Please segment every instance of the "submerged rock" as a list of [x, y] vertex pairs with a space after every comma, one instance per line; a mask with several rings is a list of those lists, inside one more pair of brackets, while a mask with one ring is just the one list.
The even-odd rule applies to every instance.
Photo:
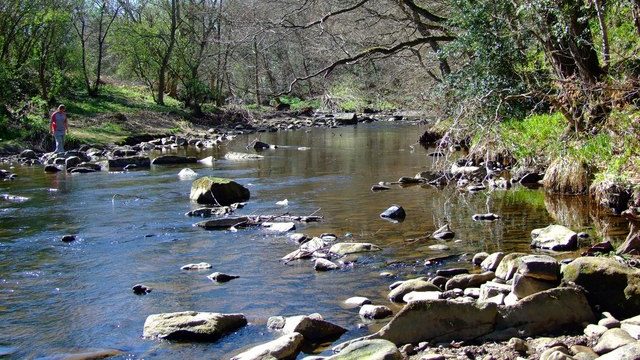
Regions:
[[143, 337], [148, 338], [157, 338], [170, 340], [189, 341], [214, 341], [225, 335], [238, 329], [246, 325], [247, 321], [244, 315], [240, 314], [228, 314], [188, 311], [183, 312], [167, 313], [156, 314], [148, 316], [144, 324]]
[[222, 218], [204, 221], [199, 222], [194, 225], [201, 227], [208, 230], [217, 230], [228, 229], [232, 227], [241, 225], [248, 222], [250, 220], [246, 217], [226, 217]]
[[[51, 357], [47, 357], [47, 359], [66, 360], [91, 360], [106, 359], [112, 357], [121, 356], [125, 354], [122, 351], [114, 349], [89, 349], [80, 352], [68, 353], [63, 354], [55, 355]], [[2, 355], [0, 352], [0, 358]]]
[[228, 153], [224, 155], [224, 158], [228, 160], [237, 160], [235, 161], [242, 160], [256, 160], [261, 159], [264, 157], [261, 155], [244, 153], [234, 152], [228, 152]]
[[532, 239], [531, 247], [557, 251], [569, 251], [577, 249], [577, 233], [561, 225], [550, 225], [546, 228], [534, 229], [531, 233]]
[[295, 230], [296, 228], [295, 223], [291, 222], [264, 222], [260, 225], [270, 231], [283, 233]]
[[198, 179], [193, 182], [190, 195], [190, 199], [198, 203], [203, 204], [232, 205], [230, 204], [243, 202], [249, 200], [250, 196], [249, 190], [243, 186], [229, 179], [211, 177], [207, 176]]

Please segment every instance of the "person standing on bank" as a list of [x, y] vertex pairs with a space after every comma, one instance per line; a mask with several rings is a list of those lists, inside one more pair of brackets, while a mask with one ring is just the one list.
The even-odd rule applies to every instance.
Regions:
[[55, 153], [64, 152], [64, 139], [65, 135], [68, 130], [68, 124], [67, 119], [66, 110], [65, 106], [61, 104], [58, 107], [57, 111], [52, 114], [51, 119], [51, 132], [55, 139], [56, 145]]

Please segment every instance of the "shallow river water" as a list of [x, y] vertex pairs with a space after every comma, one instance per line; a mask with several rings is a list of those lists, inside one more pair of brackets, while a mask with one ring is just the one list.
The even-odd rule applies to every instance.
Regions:
[[[431, 273], [441, 267], [470, 265], [456, 262], [425, 266], [424, 259], [437, 256], [485, 251], [529, 251], [530, 230], [558, 222], [602, 236], [603, 230], [617, 242], [625, 236], [626, 224], [595, 220], [581, 198], [562, 199], [545, 197], [541, 190], [518, 189], [470, 194], [447, 188], [393, 186], [390, 191], [372, 193], [369, 187], [380, 181], [392, 181], [429, 169], [435, 159], [427, 156], [428, 151], [413, 144], [424, 129], [420, 126], [379, 123], [363, 126], [260, 134], [260, 140], [283, 147], [262, 152], [263, 160], [237, 162], [218, 159], [212, 166], [191, 166], [198, 174], [231, 178], [251, 189], [251, 200], [237, 214], [313, 214], [325, 216], [322, 223], [298, 224], [296, 230], [313, 236], [332, 232], [342, 241], [371, 242], [382, 247], [383, 251], [360, 257], [350, 268], [324, 273], [314, 272], [312, 262], [305, 260], [285, 265], [278, 259], [297, 248], [286, 235], [269, 233], [260, 228], [210, 232], [192, 225], [201, 219], [185, 217], [184, 213], [197, 207], [189, 201], [191, 181], [178, 179], [179, 166], [153, 167], [147, 171], [82, 174], [44, 174], [41, 167], [16, 167], [17, 181], [0, 183], [0, 192], [29, 197], [25, 203], [0, 202], [0, 353], [12, 353], [9, 358], [49, 358], [90, 349], [122, 349], [124, 358], [166, 359], [227, 358], [250, 346], [277, 338], [278, 334], [267, 331], [266, 322], [270, 316], [318, 313], [349, 330], [338, 342], [367, 334], [381, 325], [361, 320], [356, 309], [345, 309], [340, 303], [352, 296], [367, 296], [376, 304], [390, 305], [386, 297], [390, 282]], [[142, 327], [149, 314], [186, 310], [245, 314], [250, 325], [214, 343], [176, 343], [142, 339]], [[434, 240], [412, 241], [429, 233], [449, 221], [458, 241], [448, 241], [449, 251], [429, 250]], [[255, 135], [240, 136], [225, 147], [191, 154], [203, 158], [210, 155], [220, 159], [226, 151], [243, 151]], [[394, 224], [379, 218], [379, 214], [392, 204], [402, 205], [408, 214], [405, 222]], [[205, 276], [214, 271], [242, 276], [225, 284], [212, 283]], [[492, 211], [504, 217], [496, 222], [472, 222], [471, 215]], [[214, 266], [209, 271], [181, 272], [181, 265], [206, 261]], [[130, 288], [138, 282], [154, 288], [147, 296], [135, 296]], [[69, 244], [59, 241], [63, 234], [78, 234], [78, 240]], [[380, 277], [382, 270], [396, 273], [395, 278]], [[288, 198], [286, 208], [275, 203]]]

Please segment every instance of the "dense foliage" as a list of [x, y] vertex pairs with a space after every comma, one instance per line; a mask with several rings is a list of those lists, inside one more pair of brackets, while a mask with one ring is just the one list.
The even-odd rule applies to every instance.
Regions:
[[100, 98], [104, 84], [145, 84], [157, 104], [165, 104], [168, 95], [199, 116], [207, 104], [248, 103], [267, 105], [295, 98], [313, 100], [310, 104], [358, 110], [368, 107], [388, 108], [392, 105], [432, 110], [436, 116], [457, 118], [485, 126], [541, 111], [558, 110], [576, 133], [595, 133], [615, 108], [637, 104], [640, 68], [640, 2], [636, 0], [435, 0], [351, 0], [347, 1], [221, 0], [4, 0], [0, 6], [0, 139], [18, 138], [43, 119], [57, 101], [85, 96]]

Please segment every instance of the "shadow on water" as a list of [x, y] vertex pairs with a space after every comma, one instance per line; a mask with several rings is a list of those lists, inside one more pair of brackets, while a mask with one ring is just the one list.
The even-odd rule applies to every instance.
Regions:
[[[278, 335], [265, 329], [269, 316], [318, 313], [349, 330], [339, 341], [365, 335], [378, 329], [384, 322], [365, 322], [355, 309], [345, 309], [341, 303], [350, 296], [368, 296], [375, 304], [387, 304], [388, 284], [397, 280], [436, 272], [439, 267], [470, 266], [468, 262], [446, 261], [424, 266], [424, 259], [482, 251], [529, 251], [530, 230], [557, 222], [579, 231], [588, 230], [594, 235], [593, 243], [605, 238], [622, 241], [627, 231], [626, 223], [593, 211], [582, 199], [549, 197], [541, 191], [517, 187], [507, 191], [463, 193], [451, 187], [446, 188], [393, 186], [389, 191], [371, 193], [370, 187], [380, 181], [394, 181], [430, 168], [433, 160], [422, 147], [411, 147], [424, 129], [416, 126], [379, 123], [365, 126], [259, 134], [259, 140], [282, 147], [262, 152], [262, 161], [229, 161], [222, 158], [227, 151], [242, 151], [257, 135], [241, 136], [226, 147], [185, 153], [199, 157], [216, 156], [213, 166], [193, 165], [198, 174], [232, 178], [251, 189], [251, 200], [237, 214], [268, 214], [323, 215], [323, 223], [299, 224], [297, 231], [316, 236], [322, 233], [335, 233], [342, 241], [373, 242], [384, 250], [359, 257], [353, 265], [334, 272], [316, 273], [308, 260], [285, 265], [278, 260], [297, 248], [285, 235], [268, 233], [258, 228], [230, 231], [207, 231], [192, 226], [197, 220], [183, 215], [197, 206], [188, 201], [191, 182], [178, 179], [179, 166], [153, 167], [147, 171], [69, 175], [45, 175], [40, 167], [13, 169], [20, 180], [0, 183], [0, 192], [30, 197], [25, 203], [0, 203], [0, 325], [0, 349], [11, 349], [14, 358], [33, 358], [96, 348], [115, 348], [126, 352], [128, 358], [195, 358], [203, 356], [225, 359], [247, 347], [274, 339]], [[149, 314], [186, 310], [246, 314], [250, 325], [213, 344], [189, 344], [141, 339], [143, 323]], [[379, 214], [392, 204], [402, 205], [407, 213], [405, 221], [396, 224], [380, 219]], [[424, 237], [447, 222], [456, 233], [455, 239], [441, 242]], [[224, 284], [212, 283], [205, 276], [214, 271], [238, 274], [240, 278]], [[184, 272], [181, 265], [203, 261], [213, 264], [211, 271]], [[473, 213], [499, 213], [503, 218], [493, 222], [471, 221]], [[149, 295], [135, 296], [130, 290], [138, 282], [154, 288]], [[60, 236], [70, 233], [78, 234], [78, 240], [69, 244], [61, 243]], [[389, 278], [379, 276], [383, 270], [396, 274]], [[290, 203], [285, 207], [275, 204], [285, 199]]]

